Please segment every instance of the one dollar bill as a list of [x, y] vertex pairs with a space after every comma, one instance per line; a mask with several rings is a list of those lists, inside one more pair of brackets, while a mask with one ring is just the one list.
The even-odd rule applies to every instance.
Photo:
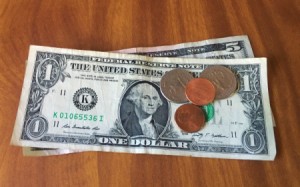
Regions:
[[[30, 51], [19, 109], [13, 135], [12, 142], [17, 145], [45, 148], [65, 148], [86, 150], [178, 155], [226, 158], [267, 160], [273, 160], [276, 152], [272, 121], [267, 88], [266, 59], [238, 59], [226, 60], [210, 59], [154, 58], [131, 55], [62, 49], [32, 46]], [[215, 111], [215, 116], [213, 120], [207, 123], [204, 129], [196, 133], [186, 133], [181, 131], [174, 120], [174, 113], [180, 105], [168, 102], [161, 94], [159, 87], [160, 78], [168, 71], [175, 68], [184, 68], [198, 76], [204, 68], [214, 64], [223, 64], [237, 73], [240, 83], [240, 90], [229, 99], [217, 101], [213, 104]], [[140, 115], [135, 114], [138, 107], [141, 112], [152, 111], [150, 116], [152, 125], [158, 126], [155, 137], [139, 131]], [[161, 101], [153, 108], [143, 108], [136, 102], [139, 97], [153, 94]]]
[[[144, 47], [125, 49], [119, 50], [113, 52], [122, 53], [127, 53], [136, 54], [154, 57], [173, 57], [196, 58], [213, 58], [222, 59], [245, 58], [249, 58], [254, 57], [253, 53], [248, 36], [244, 35], [240, 36], [234, 36], [223, 38], [218, 38], [195, 42], [177, 44], [173, 45], [162, 46], [152, 47]], [[71, 153], [76, 152], [80, 152], [80, 150], [60, 149], [52, 149], [36, 148], [24, 147], [23, 155], [28, 156], [43, 156], [63, 154]]]

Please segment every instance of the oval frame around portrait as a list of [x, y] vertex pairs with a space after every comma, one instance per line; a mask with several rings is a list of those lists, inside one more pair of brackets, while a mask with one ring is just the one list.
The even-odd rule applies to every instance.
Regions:
[[165, 132], [166, 128], [169, 124], [170, 118], [170, 113], [171, 109], [169, 101], [163, 96], [160, 90], [159, 83], [160, 82], [156, 83], [148, 81], [135, 81], [131, 83], [129, 83], [129, 85], [125, 90], [121, 98], [119, 108], [119, 119], [123, 130], [128, 136], [128, 132], [124, 129], [123, 124], [124, 119], [128, 117], [130, 112], [134, 111], [134, 105], [129, 101], [126, 98], [129, 94], [132, 88], [138, 85], [139, 84], [146, 83], [154, 87], [158, 93], [163, 103], [157, 110], [153, 115], [153, 119], [164, 127], [164, 130], [160, 133], [159, 138]]

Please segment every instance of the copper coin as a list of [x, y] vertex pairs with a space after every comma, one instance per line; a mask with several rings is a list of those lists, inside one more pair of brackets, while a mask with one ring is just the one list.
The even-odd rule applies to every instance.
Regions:
[[200, 106], [206, 105], [214, 101], [216, 90], [215, 92], [215, 88], [212, 82], [206, 79], [202, 78], [195, 78], [188, 82], [188, 83], [186, 87], [186, 95], [189, 101], [190, 101], [194, 104]]
[[165, 73], [165, 75], [161, 78], [160, 85], [161, 91], [166, 98], [171, 101], [177, 103], [181, 103], [188, 102], [188, 101], [185, 94], [185, 88], [187, 83], [192, 79], [193, 79], [193, 75], [189, 72], [183, 69], [175, 69]]
[[182, 105], [176, 110], [175, 115], [175, 120], [177, 124], [183, 131], [190, 132], [196, 132], [203, 128], [205, 124], [205, 117], [203, 112], [201, 108], [195, 105], [191, 104], [186, 104]]
[[229, 97], [234, 94], [236, 90], [238, 85], [237, 83], [237, 79], [234, 73], [229, 69], [223, 66], [217, 65], [215, 66], [211, 66], [205, 69], [200, 75], [201, 78], [205, 78], [211, 81], [215, 87], [216, 89], [216, 98], [214, 99], [224, 99]]

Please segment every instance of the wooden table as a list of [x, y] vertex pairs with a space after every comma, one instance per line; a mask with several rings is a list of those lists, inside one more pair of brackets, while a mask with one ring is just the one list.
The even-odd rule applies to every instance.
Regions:
[[[300, 41], [300, 3], [296, 0], [272, 1], [262, 0], [254, 1], [246, 0], [234, 1], [188, 0], [190, 1], [162, 0], [141, 1], [133, 0], [78, 1], [70, 0], [59, 1], [47, 0], [33, 1], [15, 0], [0, 0], [0, 101], [1, 105], [0, 112], [0, 187], [31, 186], [156, 186], [300, 186], [300, 119], [299, 115], [300, 105], [299, 99]], [[275, 160], [270, 162], [181, 157], [177, 156], [143, 155], [116, 153], [90, 152], [48, 157], [24, 157], [20, 147], [10, 146], [10, 140], [18, 107], [22, 87], [26, 61], [30, 44], [79, 49], [103, 51], [107, 51], [133, 47], [167, 45], [242, 34], [249, 36], [256, 57], [268, 57], [268, 73], [270, 100], [276, 123], [275, 134], [277, 149], [277, 155]]]

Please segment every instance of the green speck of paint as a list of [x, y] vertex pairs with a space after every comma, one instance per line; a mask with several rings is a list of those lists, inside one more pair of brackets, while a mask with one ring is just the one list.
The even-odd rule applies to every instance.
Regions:
[[209, 104], [204, 106], [201, 106], [202, 109], [204, 113], [205, 117], [205, 121], [207, 122], [211, 120], [214, 116], [214, 107], [212, 103]]

